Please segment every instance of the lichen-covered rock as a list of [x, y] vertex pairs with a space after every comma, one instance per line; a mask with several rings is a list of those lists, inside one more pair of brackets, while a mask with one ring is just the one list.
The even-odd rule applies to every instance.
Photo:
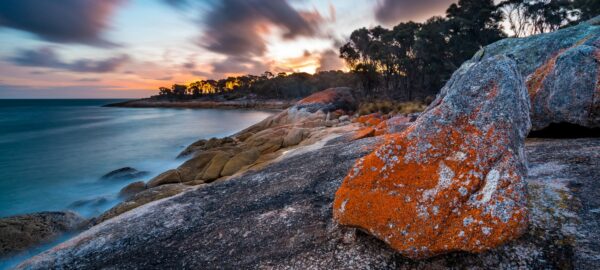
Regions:
[[576, 26], [563, 29], [550, 33], [523, 38], [505, 39], [487, 46], [475, 55], [468, 63], [474, 63], [500, 55], [505, 55], [516, 61], [520, 72], [525, 79], [531, 98], [531, 114], [533, 130], [540, 130], [547, 127], [552, 123], [566, 123], [575, 124], [591, 128], [600, 127], [600, 26], [594, 24], [592, 20]]
[[0, 258], [19, 252], [40, 244], [51, 241], [66, 232], [79, 229], [84, 225], [86, 219], [73, 212], [42, 212], [39, 213], [0, 218]]
[[525, 137], [529, 130], [529, 101], [523, 80], [513, 61], [505, 57], [496, 57], [473, 65], [468, 64], [461, 67], [442, 90], [435, 102], [417, 120], [413, 125], [402, 133], [390, 135], [380, 148], [357, 162], [336, 194], [334, 205], [334, 216], [341, 224], [361, 228], [387, 243], [402, 254], [411, 258], [421, 259], [453, 251], [482, 252], [517, 238], [525, 232], [528, 224], [524, 181], [526, 167], [523, 147]]
[[301, 100], [293, 106], [299, 110], [304, 109], [312, 113], [319, 111], [328, 112], [332, 112], [337, 110], [352, 111], [356, 109], [356, 101], [353, 96], [350, 88], [344, 87], [337, 88], [331, 88], [313, 94], [308, 97]]
[[[569, 123], [589, 127], [600, 127], [600, 48], [585, 45], [581, 45], [565, 50], [551, 59], [532, 74], [528, 82], [528, 88], [532, 103], [532, 122], [534, 131], [548, 126], [553, 123]], [[600, 38], [597, 43], [600, 45]]]

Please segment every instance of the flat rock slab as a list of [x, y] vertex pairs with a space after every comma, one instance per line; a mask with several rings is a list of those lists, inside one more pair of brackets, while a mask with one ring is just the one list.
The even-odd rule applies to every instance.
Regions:
[[21, 268], [41, 269], [58, 268], [95, 269], [99, 268], [128, 269], [160, 268], [165, 269], [355, 269], [488, 269], [507, 268], [552, 269], [561, 268], [600, 269], [600, 249], [597, 241], [600, 231], [600, 180], [596, 171], [600, 166], [600, 139], [560, 140], [537, 140], [526, 145], [530, 168], [529, 184], [531, 212], [530, 229], [522, 238], [496, 249], [480, 254], [453, 253], [418, 262], [409, 260], [390, 249], [382, 242], [362, 232], [337, 226], [332, 220], [332, 205], [334, 194], [354, 161], [368, 153], [380, 142], [376, 137], [352, 142], [341, 139], [321, 149], [285, 159], [262, 170], [225, 182], [217, 183], [165, 200], [145, 206], [99, 225], [69, 241], [23, 264]]

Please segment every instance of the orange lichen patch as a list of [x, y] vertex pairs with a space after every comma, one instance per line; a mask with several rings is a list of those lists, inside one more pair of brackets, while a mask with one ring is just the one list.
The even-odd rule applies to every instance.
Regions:
[[352, 140], [357, 140], [375, 136], [375, 129], [371, 127], [367, 127], [358, 131], [352, 136]]
[[378, 113], [374, 113], [372, 114], [366, 115], [358, 117], [355, 121], [356, 122], [369, 126], [376, 126], [383, 121], [383, 117], [379, 114]]
[[361, 228], [387, 243], [402, 254], [415, 260], [453, 251], [481, 252], [500, 245], [523, 234], [527, 226], [527, 212], [524, 196], [523, 176], [517, 165], [515, 153], [507, 148], [506, 124], [498, 123], [496, 127], [484, 131], [471, 124], [470, 119], [465, 117], [448, 126], [426, 127], [436, 132], [425, 132], [414, 124], [402, 133], [387, 135], [385, 143], [372, 153], [356, 162], [336, 194], [333, 206], [335, 219], [341, 224]]
[[318, 103], [325, 104], [334, 102], [338, 97], [338, 92], [334, 89], [326, 89], [328, 90], [321, 91], [313, 94], [299, 101], [297, 104], [311, 104]]
[[387, 121], [383, 121], [377, 125], [374, 130], [374, 135], [376, 136], [380, 136], [387, 133], [388, 128]]
[[542, 87], [544, 82], [546, 78], [555, 67], [557, 59], [565, 50], [561, 50], [554, 56], [536, 70], [527, 80], [526, 85], [531, 100], [533, 100]]

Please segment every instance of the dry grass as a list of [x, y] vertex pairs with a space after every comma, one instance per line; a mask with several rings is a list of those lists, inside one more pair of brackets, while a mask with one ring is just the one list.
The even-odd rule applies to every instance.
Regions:
[[370, 114], [375, 113], [387, 114], [392, 112], [402, 114], [406, 114], [418, 112], [422, 112], [428, 106], [424, 103], [419, 101], [403, 102], [397, 102], [386, 100], [387, 101], [365, 102], [360, 105], [358, 111], [359, 116], [366, 115]]

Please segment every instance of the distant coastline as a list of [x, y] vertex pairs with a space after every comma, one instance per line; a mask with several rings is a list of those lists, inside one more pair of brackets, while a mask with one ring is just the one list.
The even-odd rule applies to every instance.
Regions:
[[202, 109], [211, 109], [215, 108], [224, 109], [271, 109], [280, 110], [288, 108], [296, 102], [296, 100], [276, 100], [272, 99], [266, 100], [242, 99], [217, 101], [219, 100], [171, 100], [165, 99], [145, 98], [143, 99], [138, 99], [104, 105], [104, 107], [144, 108], [179, 108]]

